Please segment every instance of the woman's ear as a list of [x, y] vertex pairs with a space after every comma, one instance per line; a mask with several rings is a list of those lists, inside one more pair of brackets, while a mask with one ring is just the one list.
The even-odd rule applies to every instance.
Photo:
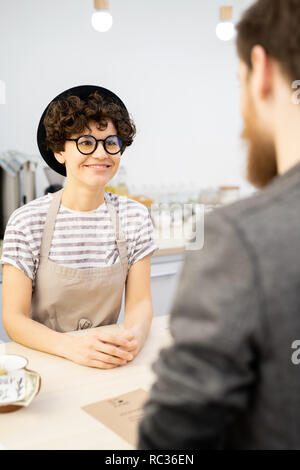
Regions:
[[59, 163], [64, 164], [65, 164], [65, 160], [62, 154], [62, 152], [53, 152], [56, 159]]

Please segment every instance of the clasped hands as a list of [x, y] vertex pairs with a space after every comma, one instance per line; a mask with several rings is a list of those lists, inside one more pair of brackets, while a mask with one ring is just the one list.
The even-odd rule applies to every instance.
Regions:
[[139, 350], [141, 340], [137, 331], [133, 329], [121, 329], [116, 332], [110, 332], [99, 329], [83, 336], [71, 337], [71, 346], [68, 348], [67, 359], [82, 365], [104, 369], [110, 369], [124, 365], [133, 360]]

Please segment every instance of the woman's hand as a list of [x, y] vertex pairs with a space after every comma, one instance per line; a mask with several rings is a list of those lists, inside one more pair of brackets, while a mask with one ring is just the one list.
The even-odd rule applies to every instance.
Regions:
[[143, 346], [145, 341], [145, 337], [142, 331], [138, 328], [133, 328], [135, 327], [128, 329], [124, 329], [123, 331], [132, 336], [132, 340], [129, 342], [131, 343], [126, 349], [127, 351], [131, 353], [133, 357], [132, 359], [135, 357]]
[[133, 359], [135, 355], [134, 353], [137, 347], [137, 342], [132, 332], [124, 330], [117, 333], [111, 333], [100, 330], [80, 337], [68, 337], [71, 339], [66, 358], [76, 363], [87, 366], [103, 369], [111, 369], [125, 364]]

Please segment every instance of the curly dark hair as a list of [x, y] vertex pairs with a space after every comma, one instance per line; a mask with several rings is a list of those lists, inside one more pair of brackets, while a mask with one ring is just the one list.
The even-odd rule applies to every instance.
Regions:
[[136, 128], [134, 122], [125, 109], [115, 102], [107, 100], [96, 91], [89, 95], [87, 99], [83, 100], [76, 96], [71, 95], [65, 98], [56, 100], [51, 103], [48, 108], [43, 122], [46, 132], [46, 136], [45, 143], [48, 149], [54, 152], [64, 151], [65, 147], [65, 141], [74, 134], [80, 133], [89, 128], [89, 123], [93, 121], [98, 124], [98, 130], [106, 130], [108, 119], [111, 119], [117, 131], [117, 135], [122, 139], [122, 146], [121, 153], [123, 153], [126, 147], [131, 145], [136, 132]]
[[260, 44], [266, 51], [269, 56], [278, 61], [284, 74], [292, 81], [300, 79], [300, 4], [299, 0], [258, 0], [246, 11], [237, 26], [237, 47], [240, 58], [252, 69], [251, 58], [251, 51], [254, 45]]

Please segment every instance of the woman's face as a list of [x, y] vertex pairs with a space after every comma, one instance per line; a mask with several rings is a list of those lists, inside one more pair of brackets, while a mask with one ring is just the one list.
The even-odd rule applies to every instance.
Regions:
[[[98, 142], [98, 146], [92, 154], [86, 155], [80, 153], [74, 141], [65, 141], [65, 151], [55, 153], [55, 156], [60, 163], [65, 163], [68, 183], [70, 182], [89, 186], [104, 187], [113, 177], [119, 168], [121, 152], [113, 155], [106, 152], [103, 146], [103, 142]], [[117, 135], [116, 129], [112, 121], [108, 120], [106, 130], [99, 130], [96, 123], [92, 122], [88, 123], [90, 128], [79, 134], [73, 134], [70, 138], [76, 138], [82, 135], [91, 135], [98, 139], [104, 139], [108, 136], [113, 135]], [[94, 168], [90, 165], [105, 165], [99, 168]]]

